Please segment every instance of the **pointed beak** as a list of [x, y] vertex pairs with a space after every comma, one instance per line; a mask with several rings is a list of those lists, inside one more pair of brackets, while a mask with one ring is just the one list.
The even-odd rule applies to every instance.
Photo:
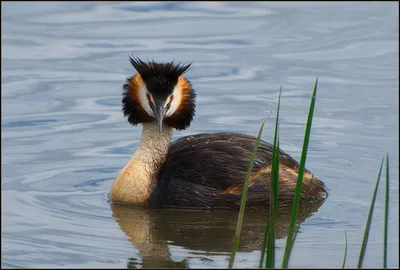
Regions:
[[159, 133], [160, 132], [161, 134], [163, 119], [166, 111], [164, 107], [164, 102], [159, 100], [155, 100], [155, 106], [151, 109], [153, 109], [153, 112], [157, 121]]

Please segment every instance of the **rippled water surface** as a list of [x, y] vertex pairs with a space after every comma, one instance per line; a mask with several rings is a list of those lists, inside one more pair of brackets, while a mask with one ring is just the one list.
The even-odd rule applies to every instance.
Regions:
[[[188, 76], [198, 94], [196, 116], [189, 130], [175, 133], [174, 138], [202, 132], [230, 131], [256, 135], [262, 120], [272, 111], [262, 138], [271, 142], [279, 87], [283, 87], [281, 107], [281, 148], [299, 161], [311, 92], [315, 79], [319, 76], [319, 87], [307, 163], [307, 167], [328, 185], [330, 195], [324, 204], [302, 209], [300, 230], [291, 259], [291, 267], [341, 267], [343, 255], [345, 230], [348, 236], [348, 267], [355, 267], [372, 194], [382, 156], [389, 151], [391, 171], [389, 242], [388, 265], [398, 268], [398, 171], [398, 100], [399, 96], [398, 79], [398, 3], [276, 3], [256, 2], [250, 3], [108, 2], [29, 2], [2, 4], [2, 267], [227, 267], [237, 215], [234, 211], [197, 211], [116, 207], [108, 201], [109, 186], [130, 157], [140, 137], [140, 128], [130, 126], [121, 112], [121, 87], [126, 77], [134, 74], [127, 55], [164, 61], [194, 62]], [[265, 213], [249, 211], [245, 220], [240, 251], [234, 267], [257, 267]], [[382, 266], [383, 212], [383, 183], [381, 183], [364, 265], [369, 268]], [[283, 210], [278, 219], [277, 264], [281, 264], [288, 219]]]

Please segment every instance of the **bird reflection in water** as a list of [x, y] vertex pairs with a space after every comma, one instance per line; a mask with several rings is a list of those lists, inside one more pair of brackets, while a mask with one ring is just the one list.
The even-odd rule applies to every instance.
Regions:
[[[207, 255], [218, 255], [225, 254], [229, 256], [233, 246], [233, 241], [238, 215], [237, 211], [219, 209], [210, 211], [181, 209], [155, 208], [111, 204], [112, 213], [121, 230], [127, 235], [130, 241], [139, 252], [140, 258], [128, 258], [127, 268], [189, 268], [188, 258], [177, 262], [172, 259], [169, 244], [193, 251], [205, 251]], [[245, 213], [239, 246], [239, 252], [249, 252], [260, 250], [261, 244], [265, 229], [267, 213], [267, 209], [247, 209]], [[281, 239], [285, 237], [288, 231], [291, 211], [291, 207], [278, 208], [276, 223], [276, 239]], [[300, 204], [297, 222], [298, 226], [314, 213], [325, 201], [321, 200], [311, 203]]]

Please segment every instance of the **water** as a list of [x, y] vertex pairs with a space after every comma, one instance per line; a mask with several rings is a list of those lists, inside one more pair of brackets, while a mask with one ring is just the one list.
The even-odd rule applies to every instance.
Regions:
[[[121, 112], [121, 87], [126, 77], [134, 74], [127, 55], [164, 61], [194, 62], [191, 71], [187, 74], [198, 94], [196, 117], [188, 130], [175, 133], [174, 138], [202, 132], [231, 131], [256, 135], [263, 119], [273, 110], [262, 137], [271, 142], [279, 87], [283, 86], [281, 109], [281, 148], [299, 161], [312, 86], [317, 76], [320, 80], [307, 165], [329, 188], [330, 196], [322, 206], [305, 210], [291, 260], [291, 267], [340, 267], [343, 256], [345, 230], [348, 236], [348, 267], [355, 267], [372, 194], [382, 156], [389, 151], [391, 169], [390, 210], [388, 267], [398, 267], [398, 209], [398, 147], [398, 67], [398, 3], [262, 3], [208, 3], [50, 2], [2, 3], [2, 267], [106, 267], [113, 268], [161, 266], [170, 267], [227, 267], [237, 213], [230, 211], [211, 212], [111, 207], [107, 196], [111, 184], [132, 153], [139, 139], [141, 129], [128, 125]], [[264, 224], [263, 213], [249, 212], [245, 221], [242, 246], [235, 262], [235, 267], [258, 267], [260, 233]], [[382, 267], [383, 211], [383, 183], [381, 183], [364, 265], [369, 268]], [[281, 264], [285, 240], [286, 215], [282, 212], [277, 243], [277, 265]]]

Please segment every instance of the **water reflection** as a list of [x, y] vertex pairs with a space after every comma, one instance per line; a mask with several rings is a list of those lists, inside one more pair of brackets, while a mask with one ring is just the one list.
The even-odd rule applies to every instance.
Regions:
[[[112, 214], [121, 229], [139, 252], [141, 263], [132, 257], [128, 259], [127, 268], [134, 268], [152, 268], [156, 267], [181, 268], [189, 268], [187, 258], [178, 262], [171, 259], [171, 255], [168, 244], [172, 244], [193, 251], [207, 251], [207, 254], [218, 253], [224, 253], [228, 255], [232, 248], [232, 241], [236, 227], [238, 212], [231, 210], [221, 210], [207, 211], [175, 209], [162, 209], [131, 206], [111, 204]], [[245, 214], [240, 243], [238, 251], [247, 252], [259, 250], [264, 232], [266, 221], [266, 210], [248, 209]], [[276, 239], [281, 239], [285, 237], [288, 231], [291, 208], [280, 208], [277, 215], [276, 234]], [[324, 201], [314, 202], [315, 203], [300, 205], [297, 224], [300, 224], [317, 211]]]

